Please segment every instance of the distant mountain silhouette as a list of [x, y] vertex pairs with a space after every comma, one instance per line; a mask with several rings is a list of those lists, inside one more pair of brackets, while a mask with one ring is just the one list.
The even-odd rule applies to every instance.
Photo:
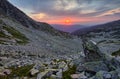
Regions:
[[72, 32], [72, 34], [76, 35], [80, 36], [78, 35], [82, 35], [92, 32], [107, 32], [116, 30], [120, 30], [120, 20], [116, 20], [118, 21], [114, 21], [103, 24], [93, 26], [82, 28], [76, 31]]
[[71, 33], [79, 29], [87, 27], [88, 26], [73, 24], [75, 25], [71, 25], [59, 24], [53, 24], [52, 26], [57, 29], [62, 31]]

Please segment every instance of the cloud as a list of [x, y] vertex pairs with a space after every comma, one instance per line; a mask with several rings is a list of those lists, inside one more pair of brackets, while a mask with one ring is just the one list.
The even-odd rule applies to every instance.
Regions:
[[120, 14], [120, 8], [115, 9], [111, 10], [105, 12], [105, 13], [95, 16], [97, 17], [108, 16], [116, 14]]
[[[90, 20], [94, 18], [98, 18], [99, 20], [99, 17], [105, 16], [109, 15], [110, 19], [111, 17], [114, 18], [112, 17], [117, 18], [118, 18], [119, 14], [119, 9], [118, 9], [120, 5], [120, 0], [9, 0], [10, 2], [26, 13], [31, 17], [36, 20], [39, 21], [46, 21], [46, 22], [54, 20], [56, 22], [55, 20], [59, 20], [60, 21], [64, 18], [74, 18], [74, 21], [76, 18], [78, 23], [81, 22], [81, 19], [84, 20], [88, 20], [88, 19]], [[104, 17], [102, 20], [105, 19]], [[80, 18], [80, 21], [77, 20], [79, 20]]]
[[37, 20], [43, 19], [47, 17], [49, 17], [44, 13], [40, 13], [38, 14], [30, 14], [30, 17], [35, 18]]

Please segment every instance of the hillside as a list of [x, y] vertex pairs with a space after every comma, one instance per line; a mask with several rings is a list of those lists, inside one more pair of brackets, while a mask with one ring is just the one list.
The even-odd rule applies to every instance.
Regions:
[[[119, 54], [115, 54], [120, 52], [118, 51], [120, 50], [115, 51], [116, 49], [120, 47], [119, 36], [111, 38], [110, 33], [115, 33], [112, 36], [117, 35], [119, 26], [113, 31], [111, 30], [106, 33], [102, 32], [97, 33], [95, 32], [93, 33], [94, 37], [93, 36], [85, 35], [85, 37], [81, 39], [76, 36], [69, 35], [69, 34], [65, 32], [59, 31], [50, 26], [49, 24], [41, 22], [37, 22], [28, 17], [27, 15], [18, 9], [6, 0], [0, 0], [0, 79], [97, 79], [101, 78], [102, 79], [118, 79], [120, 78], [119, 73], [120, 75], [120, 63]], [[111, 51], [110, 51], [110, 55], [107, 48], [110, 48], [111, 45], [111, 49], [112, 50], [115, 56], [111, 56]], [[97, 41], [97, 39], [101, 40], [103, 41], [101, 42]], [[115, 47], [116, 45], [115, 49], [112, 49], [114, 44]], [[106, 34], [110, 36], [106, 38]], [[105, 42], [103, 40], [106, 39]], [[102, 36], [100, 35], [103, 34]], [[108, 40], [113, 40], [111, 41]]]
[[111, 54], [117, 51], [119, 51], [120, 47], [120, 20], [116, 20], [118, 21], [115, 21], [99, 25], [88, 27], [90, 28], [85, 28], [78, 30], [72, 33], [79, 36], [82, 36], [89, 39], [93, 40], [97, 43], [100, 48], [102, 52]]
[[50, 27], [52, 26], [48, 24], [43, 22], [37, 22], [32, 19], [29, 17], [24, 13], [18, 9], [6, 0], [0, 0], [0, 13], [13, 19], [17, 21], [23, 25], [24, 26], [28, 28], [31, 28], [41, 30], [45, 32], [49, 33], [53, 35], [63, 36], [68, 37], [70, 37], [70, 35], [64, 32], [59, 31], [55, 29], [52, 27]]

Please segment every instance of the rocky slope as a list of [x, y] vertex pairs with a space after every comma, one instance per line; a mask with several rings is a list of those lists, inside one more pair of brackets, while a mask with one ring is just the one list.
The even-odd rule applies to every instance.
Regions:
[[[74, 37], [64, 32], [63, 32], [56, 30], [46, 23], [37, 22], [33, 20], [26, 15], [18, 9], [12, 5], [6, 0], [0, 0], [0, 79], [11, 79], [19, 77], [21, 78], [30, 75], [26, 75], [33, 66], [33, 65], [37, 65], [37, 68], [38, 70], [35, 70], [34, 67], [31, 71], [32, 75], [34, 73], [38, 75], [38, 79], [42, 79], [40, 78], [42, 70], [39, 75], [38, 73], [39, 73], [39, 64], [41, 68], [40, 62], [41, 63], [42, 63], [43, 68], [46, 68], [43, 71], [43, 75], [44, 74], [46, 73], [46, 69], [48, 69], [47, 72], [50, 71], [51, 74], [51, 70], [55, 72], [59, 72], [58, 75], [62, 74], [61, 69], [65, 67], [64, 66], [68, 67], [69, 63], [63, 60], [70, 60], [70, 61], [79, 57], [79, 55], [82, 50], [82, 44], [81, 39]], [[54, 61], [52, 60], [57, 59], [61, 61], [58, 64], [58, 65], [53, 64], [53, 65], [48, 64], [48, 63]], [[34, 79], [37, 77], [36, 75], [31, 77], [33, 79]], [[62, 66], [58, 67], [60, 64], [61, 63], [63, 63]], [[65, 70], [68, 70], [68, 68], [65, 68]], [[17, 77], [14, 77], [14, 75], [17, 75]], [[16, 71], [19, 70], [20, 68], [20, 71]], [[7, 68], [8, 70], [5, 69]], [[25, 72], [23, 73], [20, 72]], [[60, 69], [60, 73], [59, 71]]]
[[[83, 30], [81, 28], [81, 30], [79, 30], [73, 33], [73, 34], [78, 35], [83, 35], [83, 36], [88, 38], [96, 42], [101, 50], [102, 52], [111, 54], [117, 51], [119, 51], [120, 47], [120, 20], [116, 20], [118, 21], [115, 21], [104, 24], [91, 27], [90, 30], [88, 27], [88, 30]], [[80, 33], [81, 31], [82, 30], [83, 31], [83, 34]]]
[[18, 9], [6, 0], [0, 0], [0, 13], [6, 16], [10, 17], [20, 23], [24, 26], [28, 28], [32, 28], [41, 30], [48, 33], [53, 34], [51, 35], [56, 35], [61, 36], [70, 37], [68, 33], [67, 35], [67, 33], [56, 30], [48, 24], [46, 23], [41, 22], [37, 22], [32, 19], [29, 17], [24, 13]]
[[95, 42], [90, 40], [86, 40], [82, 42], [81, 38], [78, 38], [74, 36], [70, 36], [69, 34], [53, 29], [49, 24], [43, 23], [39, 23], [33, 20], [26, 15], [18, 9], [16, 8], [12, 5], [6, 0], [0, 0], [0, 79], [110, 79], [118, 79], [120, 78], [119, 74], [120, 64], [119, 57], [112, 57], [100, 51]]

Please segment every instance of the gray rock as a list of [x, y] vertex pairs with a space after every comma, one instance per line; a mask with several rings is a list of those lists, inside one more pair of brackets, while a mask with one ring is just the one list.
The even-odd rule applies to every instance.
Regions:
[[38, 74], [36, 79], [41, 79], [43, 77], [40, 73]]
[[112, 77], [111, 73], [110, 73], [106, 71], [101, 71], [97, 72], [95, 76], [89, 79], [111, 79]]
[[38, 73], [40, 71], [38, 70], [33, 68], [33, 69], [30, 70], [31, 75], [34, 75]]
[[62, 69], [60, 69], [56, 74], [56, 76], [60, 79], [62, 79]]
[[91, 41], [84, 39], [83, 40], [83, 47], [85, 55], [85, 59], [87, 62], [94, 61], [98, 61], [102, 59], [102, 54], [96, 44], [95, 44]]
[[86, 71], [89, 71], [98, 72], [102, 70], [104, 71], [108, 71], [110, 69], [108, 69], [106, 64], [105, 64], [101, 61], [97, 61], [95, 62], [88, 62], [84, 64], [84, 67]]
[[117, 59], [113, 58], [110, 60], [105, 60], [104, 62], [108, 67], [110, 71], [112, 71], [120, 68], [120, 63]]
[[110, 79], [120, 79], [120, 69], [117, 69], [114, 71], [109, 72], [112, 74], [112, 78]]

